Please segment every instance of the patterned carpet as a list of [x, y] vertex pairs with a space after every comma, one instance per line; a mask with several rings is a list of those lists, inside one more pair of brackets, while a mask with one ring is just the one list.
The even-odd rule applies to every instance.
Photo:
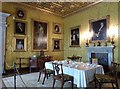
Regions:
[[[38, 81], [37, 82], [39, 73], [38, 72], [34, 73], [33, 73], [21, 75], [22, 79], [23, 79], [24, 83], [22, 81], [20, 77], [21, 76], [17, 76], [17, 80], [15, 81], [17, 81], [16, 86], [18, 87], [31, 88], [32, 87], [33, 89], [33, 87], [42, 89], [48, 87], [48, 88], [52, 88], [53, 80], [52, 76], [47, 79], [47, 77], [45, 82], [43, 86], [42, 84], [42, 81], [44, 76], [42, 73], [41, 78], [39, 82]], [[2, 78], [2, 79], [4, 83], [7, 88], [12, 87], [14, 87], [14, 77], [13, 76], [11, 77]], [[67, 88], [69, 89], [71, 85], [71, 83], [70, 82], [66, 82], [64, 85], [65, 88], [69, 87]], [[56, 81], [55, 87], [58, 89], [59, 86], [60, 88], [60, 84], [61, 85], [59, 81]], [[76, 86], [77, 85], [73, 86], [76, 87]]]
[[[43, 76], [44, 76], [42, 73], [41, 78], [39, 82], [38, 81], [37, 82], [39, 73], [37, 72], [33, 73], [32, 73], [21, 75], [21, 78], [20, 78], [19, 74], [17, 77], [17, 81], [16, 86], [18, 87], [22, 87], [22, 89], [23, 89], [23, 86], [25, 89], [32, 88], [47, 89], [45, 88], [49, 89], [47, 88], [51, 89], [52, 88], [53, 80], [52, 76], [47, 79], [46, 80], [44, 85], [42, 85]], [[11, 86], [13, 89], [14, 85], [14, 77], [13, 76], [11, 77], [2, 78], [4, 85], [5, 83], [6, 88], [10, 88]], [[70, 82], [66, 82], [64, 85], [64, 88], [66, 89], [70, 89], [71, 85], [71, 83]], [[101, 89], [108, 89], [109, 86], [109, 89], [113, 89], [112, 88], [111, 84], [106, 84], [102, 86], [105, 87]], [[94, 86], [94, 82], [93, 82], [89, 84], [87, 88], [88, 89], [95, 89]], [[55, 88], [56, 89], [60, 88], [61, 85], [59, 81], [56, 81]], [[78, 89], [76, 86], [77, 85], [74, 85], [74, 89]], [[120, 86], [120, 79], [118, 82]], [[24, 82], [23, 83], [21, 79], [22, 78]], [[84, 89], [85, 88], [81, 88], [79, 89]]]

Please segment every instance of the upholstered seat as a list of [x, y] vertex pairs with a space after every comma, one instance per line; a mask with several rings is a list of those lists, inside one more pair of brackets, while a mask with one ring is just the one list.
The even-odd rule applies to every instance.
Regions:
[[74, 77], [66, 74], [63, 75], [61, 74], [57, 75], [55, 75], [54, 78], [58, 79], [56, 80], [61, 80], [64, 76], [64, 81], [65, 81], [69, 80], [73, 78]]
[[63, 86], [65, 82], [70, 81], [71, 81], [71, 88], [73, 89], [73, 85], [74, 77], [67, 74], [64, 74], [63, 71], [62, 64], [54, 63], [52, 63], [54, 72], [53, 79], [54, 79], [53, 82], [53, 89], [54, 89], [55, 81], [58, 80], [60, 81], [62, 85], [61, 84], [61, 89], [63, 89]]
[[116, 81], [114, 77], [109, 75], [105, 75], [97, 74], [94, 76], [97, 78], [98, 82], [115, 82]]
[[95, 74], [95, 88], [98, 82], [99, 86], [99, 89], [101, 89], [102, 84], [107, 83], [111, 83], [114, 89], [114, 85], [112, 84], [115, 84], [117, 88], [118, 89], [119, 89], [117, 81], [117, 64], [113, 62], [112, 61], [111, 65], [112, 63], [110, 73], [108, 74]]

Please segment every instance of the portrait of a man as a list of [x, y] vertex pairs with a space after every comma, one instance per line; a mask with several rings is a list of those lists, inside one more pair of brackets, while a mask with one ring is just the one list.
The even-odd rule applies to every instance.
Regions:
[[24, 26], [26, 26], [25, 23], [26, 22], [15, 21], [15, 34], [25, 35], [26, 34], [25, 31], [26, 27]]
[[75, 28], [74, 27], [71, 31], [71, 46], [78, 46], [79, 44], [79, 27]]
[[91, 23], [91, 29], [93, 32], [92, 41], [97, 41], [97, 40], [101, 41], [102, 40], [106, 40], [107, 38], [107, 20], [106, 19], [102, 19], [102, 20], [95, 21]]
[[58, 49], [59, 50], [60, 49], [59, 42], [60, 41], [54, 41], [54, 49]]
[[61, 47], [61, 39], [53, 39], [53, 51], [60, 51]]
[[42, 22], [34, 21], [33, 35], [33, 50], [47, 50], [47, 23]]

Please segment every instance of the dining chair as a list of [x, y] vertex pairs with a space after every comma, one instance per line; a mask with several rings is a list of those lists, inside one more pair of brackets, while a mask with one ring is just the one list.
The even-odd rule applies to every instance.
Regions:
[[73, 56], [71, 57], [67, 57], [67, 58], [72, 60], [73, 61], [81, 62], [82, 61], [82, 57], [77, 56]]
[[52, 63], [54, 72], [53, 77], [53, 88], [51, 89], [54, 89], [55, 81], [57, 80], [61, 82], [61, 89], [63, 89], [64, 83], [68, 81], [71, 81], [71, 88], [73, 89], [73, 85], [74, 77], [67, 74], [65, 74], [63, 73], [63, 69], [62, 64], [54, 63]]
[[[43, 64], [43, 62], [41, 66], [39, 69], [39, 73], [38, 82], [39, 82], [41, 75], [42, 74], [44, 74], [44, 76], [42, 84], [44, 84], [45, 80], [46, 76], [48, 80], [48, 76], [49, 78], [51, 74], [54, 74], [54, 71], [50, 69], [46, 69], [46, 68]], [[41, 62], [42, 62], [42, 61], [41, 60]]]
[[102, 85], [103, 84], [107, 83], [111, 83], [113, 88], [115, 88], [114, 85], [115, 84], [117, 89], [119, 89], [117, 81], [117, 71], [118, 73], [116, 66], [117, 68], [117, 63], [111, 62], [111, 66], [110, 71], [108, 74], [95, 74], [95, 87], [98, 87], [96, 86], [98, 82], [99, 86], [99, 89], [101, 89]]
[[29, 65], [29, 72], [33, 71], [32, 70], [32, 68], [37, 69], [37, 57], [30, 57], [29, 60], [30, 64]]
[[[117, 67], [118, 75], [120, 74], [120, 63], [117, 63]], [[120, 76], [119, 75], [119, 77], [120, 77]]]

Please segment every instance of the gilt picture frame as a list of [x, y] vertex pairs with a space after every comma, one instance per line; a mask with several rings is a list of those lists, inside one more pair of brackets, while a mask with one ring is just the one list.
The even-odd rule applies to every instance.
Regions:
[[61, 34], [61, 24], [59, 23], [53, 23], [53, 33], [56, 34]]
[[80, 26], [74, 26], [76, 27], [71, 27], [70, 30], [70, 47], [80, 47]]
[[24, 21], [19, 20], [15, 20], [14, 23], [15, 23], [14, 34], [17, 35], [26, 35], [26, 31], [27, 27], [26, 26], [26, 22]]
[[93, 42], [98, 41], [96, 42], [106, 41], [107, 39], [107, 30], [109, 27], [109, 15], [104, 17], [103, 18], [91, 20], [89, 21], [90, 29], [90, 33], [92, 31], [93, 32], [93, 36], [91, 38], [92, 43]]
[[47, 51], [47, 50], [48, 46], [47, 48], [48, 44], [47, 41], [48, 43], [47, 38], [48, 32], [47, 31], [48, 27], [48, 23], [44, 21], [32, 20], [32, 26], [33, 24], [32, 29], [33, 29], [32, 42], [32, 50], [35, 51], [39, 51], [44, 50], [42, 51]]
[[14, 39], [14, 51], [21, 52], [27, 51], [27, 38], [23, 36], [15, 36]]
[[61, 39], [55, 38], [53, 38], [52, 41], [53, 47], [53, 51], [61, 51]]
[[25, 10], [21, 8], [16, 8], [16, 17], [17, 19], [21, 19], [25, 20], [26, 18], [26, 10]]

